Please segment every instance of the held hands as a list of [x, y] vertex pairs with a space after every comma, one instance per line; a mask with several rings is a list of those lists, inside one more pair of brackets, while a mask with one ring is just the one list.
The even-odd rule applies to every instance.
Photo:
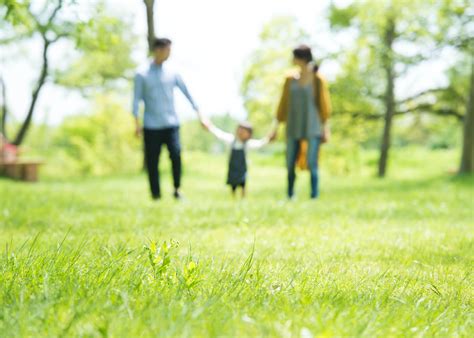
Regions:
[[267, 136], [267, 137], [269, 141], [269, 142], [273, 142], [277, 138], [277, 134], [278, 134], [277, 128], [274, 128], [274, 129], [270, 131], [270, 132]]
[[207, 130], [209, 130], [212, 125], [212, 122], [206, 117], [200, 116], [200, 122], [203, 128]]
[[278, 121], [275, 120], [272, 122], [272, 126], [270, 132], [267, 137], [268, 137], [269, 141], [270, 142], [271, 142], [275, 141], [278, 135], [278, 129], [279, 125]]

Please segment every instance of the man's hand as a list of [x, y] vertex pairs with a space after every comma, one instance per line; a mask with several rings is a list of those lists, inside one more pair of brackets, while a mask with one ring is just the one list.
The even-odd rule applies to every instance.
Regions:
[[209, 130], [212, 124], [212, 122], [208, 119], [205, 117], [201, 117], [200, 120], [200, 122], [203, 128], [207, 130]]
[[200, 111], [196, 111], [196, 113], [198, 117], [199, 121], [201, 125], [204, 129], [209, 130], [210, 122], [208, 118], [203, 115]]
[[135, 127], [135, 135], [138, 139], [139, 138], [142, 136], [143, 132], [143, 128], [141, 127], [139, 122], [137, 118], [136, 120]]
[[139, 138], [142, 136], [143, 132], [143, 128], [142, 128], [139, 126], [137, 126], [135, 131], [135, 135], [138, 139]]

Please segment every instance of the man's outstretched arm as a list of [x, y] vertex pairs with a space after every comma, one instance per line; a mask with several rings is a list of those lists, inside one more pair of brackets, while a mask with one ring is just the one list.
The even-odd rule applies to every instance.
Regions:
[[193, 98], [189, 92], [187, 87], [180, 75], [177, 75], [176, 78], [176, 84], [177, 86], [185, 96], [188, 100], [198, 115], [198, 116], [200, 119], [202, 118], [198, 107]]

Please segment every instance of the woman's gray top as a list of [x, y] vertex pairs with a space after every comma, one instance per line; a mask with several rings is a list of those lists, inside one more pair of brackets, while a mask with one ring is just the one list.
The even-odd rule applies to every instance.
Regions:
[[290, 108], [287, 121], [286, 133], [288, 139], [308, 139], [321, 136], [321, 124], [318, 111], [315, 103], [313, 83], [303, 86], [298, 83], [298, 80], [294, 79], [291, 84], [290, 91]]

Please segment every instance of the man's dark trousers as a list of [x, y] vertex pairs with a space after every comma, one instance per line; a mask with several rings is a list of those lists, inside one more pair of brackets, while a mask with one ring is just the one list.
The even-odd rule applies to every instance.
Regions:
[[173, 179], [175, 189], [180, 188], [181, 174], [181, 148], [179, 134], [179, 127], [170, 127], [172, 128], [158, 129], [144, 129], [144, 138], [146, 163], [150, 187], [153, 198], [160, 198], [161, 196], [159, 172], [158, 167], [161, 150], [163, 144], [166, 144], [168, 149], [172, 165]]

